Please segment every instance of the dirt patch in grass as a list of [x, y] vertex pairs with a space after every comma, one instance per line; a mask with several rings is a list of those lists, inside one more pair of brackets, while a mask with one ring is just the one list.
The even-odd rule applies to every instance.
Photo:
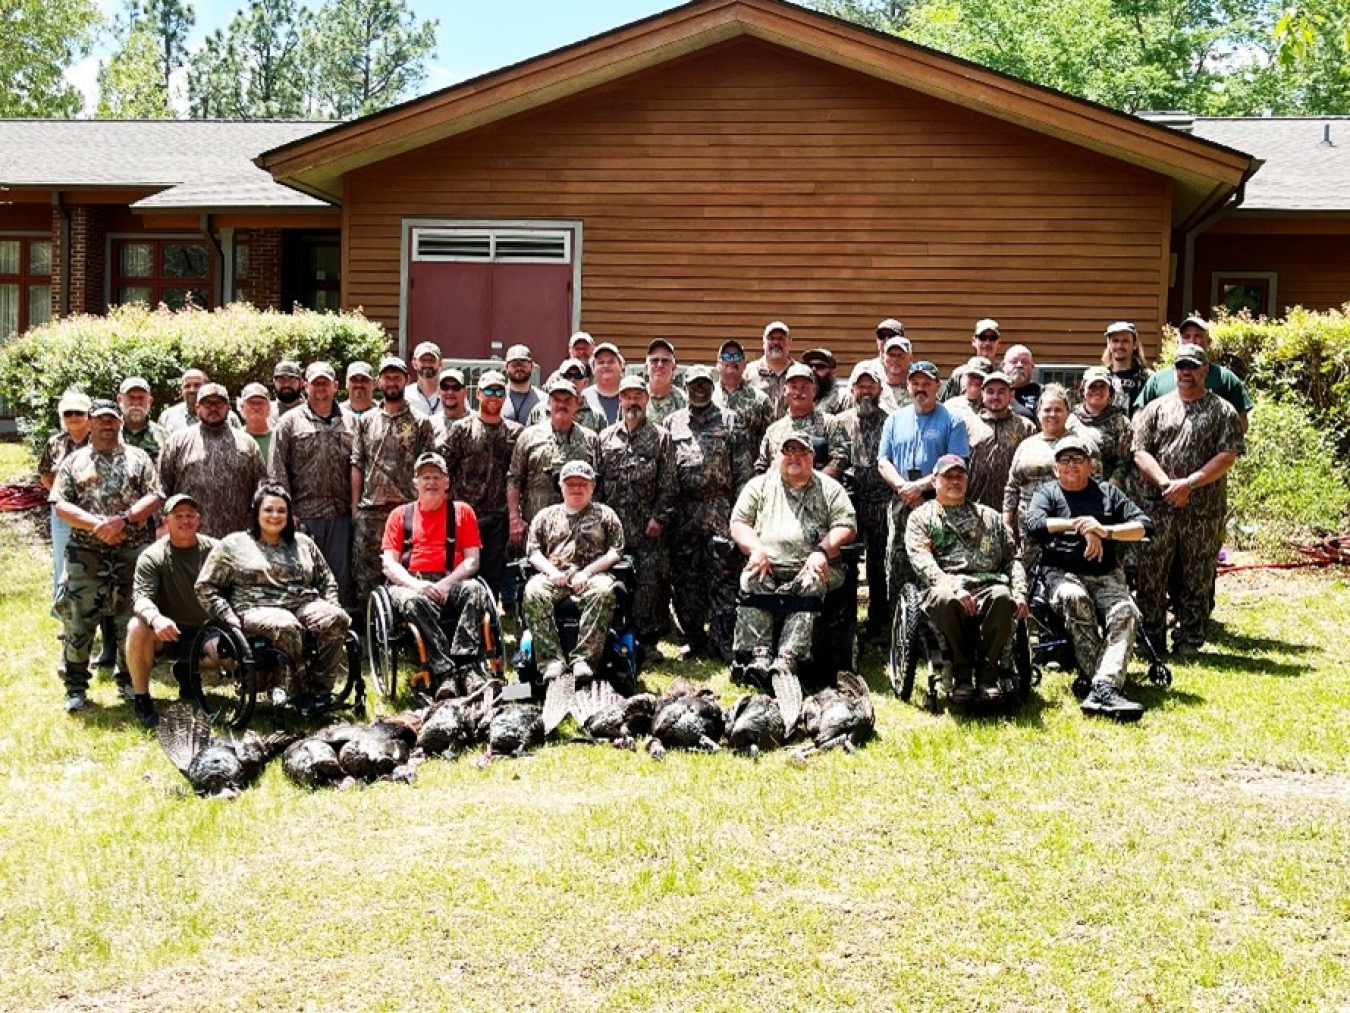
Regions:
[[1350, 774], [1305, 772], [1264, 765], [1246, 764], [1227, 770], [1196, 772], [1193, 788], [1221, 799], [1245, 798], [1269, 801], [1285, 805], [1313, 805], [1350, 810]]

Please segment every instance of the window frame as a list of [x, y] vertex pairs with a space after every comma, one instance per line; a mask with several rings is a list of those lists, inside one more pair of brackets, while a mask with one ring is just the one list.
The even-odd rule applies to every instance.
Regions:
[[[139, 286], [151, 289], [150, 309], [155, 310], [163, 301], [162, 290], [181, 288], [206, 290], [207, 300], [202, 309], [214, 309], [219, 303], [219, 257], [212, 241], [200, 233], [117, 233], [108, 235], [106, 253], [107, 259], [105, 303], [109, 308], [123, 304], [118, 297], [122, 287]], [[207, 255], [207, 267], [205, 277], [198, 279], [169, 276], [163, 273], [165, 247], [170, 245], [187, 245], [204, 247]], [[147, 244], [152, 246], [152, 275], [140, 277], [121, 274], [121, 248], [128, 244]]]
[[1222, 296], [1224, 288], [1231, 285], [1260, 285], [1264, 290], [1264, 306], [1258, 315], [1275, 318], [1278, 301], [1278, 272], [1262, 271], [1216, 270], [1211, 273], [1211, 292], [1210, 296], [1211, 316], [1218, 307], [1225, 305]]
[[[55, 315], [52, 303], [52, 295], [55, 290], [55, 264], [56, 248], [50, 233], [38, 231], [0, 231], [0, 241], [18, 242], [20, 246], [19, 269], [18, 273], [0, 273], [0, 284], [13, 284], [19, 287], [18, 316], [14, 333], [22, 334], [33, 327], [51, 320]], [[48, 289], [48, 316], [35, 324], [31, 318], [31, 288], [35, 285], [45, 285]], [[33, 274], [31, 267], [33, 243], [44, 243], [49, 245], [49, 261], [52, 266], [46, 274]], [[6, 340], [10, 334], [0, 334], [0, 341]]]

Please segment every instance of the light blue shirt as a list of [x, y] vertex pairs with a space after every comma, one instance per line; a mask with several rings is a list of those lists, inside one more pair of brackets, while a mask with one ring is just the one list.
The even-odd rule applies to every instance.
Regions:
[[889, 416], [883, 429], [879, 449], [879, 459], [889, 460], [903, 479], [909, 479], [911, 471], [917, 471], [920, 477], [930, 475], [937, 460], [945, 454], [956, 454], [968, 459], [970, 453], [968, 436], [964, 419], [939, 403], [927, 415], [919, 415], [912, 404], [897, 410]]

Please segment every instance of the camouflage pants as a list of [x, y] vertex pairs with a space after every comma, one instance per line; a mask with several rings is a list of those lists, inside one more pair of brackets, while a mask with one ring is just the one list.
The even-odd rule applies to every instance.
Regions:
[[358, 509], [353, 519], [353, 535], [351, 557], [351, 574], [354, 587], [354, 606], [363, 611], [372, 590], [384, 582], [381, 547], [385, 525], [394, 505]]
[[869, 631], [890, 633], [893, 608], [888, 588], [887, 548], [889, 533], [890, 503], [886, 501], [873, 502], [859, 501], [856, 505], [858, 531], [857, 540], [864, 545], [864, 563], [869, 599], [867, 624]]
[[[768, 574], [759, 574], [743, 569], [740, 580], [740, 589], [746, 594], [765, 593], [789, 594], [823, 599], [826, 593], [842, 585], [845, 576], [841, 567], [831, 566], [824, 582], [797, 569], [772, 568]], [[734, 650], [737, 655], [750, 655], [757, 647], [774, 651], [773, 635], [775, 612], [749, 605], [739, 605], [736, 616]], [[783, 618], [777, 649], [778, 656], [806, 660], [811, 658], [817, 612], [802, 611], [788, 613]]]
[[[997, 663], [1014, 631], [1016, 607], [1009, 586], [993, 584], [971, 589], [976, 601], [976, 616], [968, 616], [957, 597], [962, 589], [945, 582], [941, 586], [930, 588], [923, 600], [923, 606], [930, 620], [946, 639], [951, 653], [954, 679], [959, 682], [968, 679], [975, 668], [979, 667], [981, 679], [988, 680], [996, 676]], [[971, 631], [978, 621], [978, 639]]]
[[650, 539], [644, 535], [626, 544], [626, 549], [634, 558], [636, 586], [634, 590], [633, 613], [635, 632], [640, 643], [653, 644], [668, 631], [671, 589], [669, 557], [664, 538]]
[[[258, 607], [245, 610], [238, 616], [245, 634], [264, 636], [293, 660], [293, 684], [284, 687], [289, 695], [295, 695], [306, 690], [331, 692], [336, 684], [338, 672], [344, 660], [344, 641], [351, 620], [345, 610], [324, 600], [308, 603], [293, 612], [286, 609], [271, 607]], [[315, 657], [310, 671], [304, 672], [304, 635], [308, 631], [315, 639]]]
[[131, 594], [136, 560], [141, 547], [109, 547], [103, 552], [67, 546], [65, 569], [53, 609], [63, 626], [62, 677], [67, 692], [87, 690], [89, 683], [89, 659], [92, 645], [102, 619], [112, 618], [115, 626], [117, 649], [116, 671], [127, 672], [126, 635], [131, 613]]
[[349, 515], [316, 518], [299, 518], [305, 531], [316, 543], [328, 564], [337, 583], [340, 600], [344, 606], [350, 606], [352, 602], [350, 563], [352, 551], [352, 521]]
[[[1133, 602], [1123, 571], [1118, 569], [1104, 576], [1078, 575], [1048, 567], [1044, 572], [1045, 592], [1049, 603], [1064, 620], [1074, 651], [1079, 670], [1094, 683], [1107, 683], [1119, 689], [1124, 687], [1141, 614]], [[1098, 627], [1098, 612], [1104, 616], [1103, 630]]]
[[889, 519], [889, 528], [886, 555], [888, 579], [888, 594], [891, 601], [897, 600], [900, 590], [904, 585], [915, 581], [915, 576], [905, 548], [905, 526], [912, 511], [898, 496], [888, 503]]
[[1155, 532], [1140, 554], [1138, 597], [1144, 626], [1156, 646], [1164, 644], [1169, 576], [1174, 557], [1180, 558], [1181, 580], [1176, 606], [1177, 626], [1174, 636], [1174, 646], [1188, 645], [1202, 646], [1206, 639], [1211, 597], [1217, 563], [1217, 551], [1223, 532], [1224, 515], [1197, 515], [1186, 509], [1176, 510], [1163, 506], [1152, 511]]
[[571, 664], [584, 660], [597, 669], [607, 636], [615, 605], [614, 578], [604, 573], [593, 576], [578, 597], [579, 613], [577, 642], [570, 656], [565, 657], [560, 641], [554, 609], [557, 604], [572, 595], [571, 588], [557, 586], [542, 574], [535, 573], [524, 588], [524, 617], [533, 638], [535, 664], [541, 670], [554, 660]]
[[727, 572], [712, 543], [714, 537], [728, 537], [731, 505], [727, 498], [681, 502], [671, 535], [671, 568], [676, 577], [671, 588], [675, 616], [686, 640], [701, 638], [706, 625], [708, 637], [726, 658], [730, 658], [736, 612], [736, 574]]
[[483, 617], [491, 612], [491, 592], [477, 578], [453, 584], [444, 604], [440, 605], [419, 592], [400, 587], [388, 587], [389, 595], [402, 616], [415, 625], [427, 643], [430, 655], [430, 669], [433, 677], [440, 679], [452, 673], [458, 661], [473, 661], [482, 654], [481, 632]]

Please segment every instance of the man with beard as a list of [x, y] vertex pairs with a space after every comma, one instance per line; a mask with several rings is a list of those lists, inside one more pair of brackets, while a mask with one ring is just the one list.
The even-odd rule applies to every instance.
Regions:
[[308, 402], [299, 409], [281, 416], [274, 431], [269, 462], [269, 477], [291, 495], [296, 518], [321, 551], [337, 583], [340, 600], [346, 607], [352, 604], [350, 573], [352, 522], [350, 467], [354, 425], [335, 404], [336, 376], [328, 362], [313, 362], [307, 367]]
[[266, 464], [256, 443], [248, 434], [229, 425], [230, 405], [226, 389], [218, 383], [206, 383], [198, 390], [196, 404], [197, 424], [173, 433], [162, 449], [158, 461], [159, 480], [166, 497], [186, 492], [200, 505], [202, 533], [217, 539], [248, 527], [255, 488], [266, 476]]
[[967, 494], [968, 500], [1001, 511], [1010, 467], [1018, 446], [1037, 431], [1035, 423], [1011, 410], [1012, 392], [1009, 378], [1001, 372], [993, 372], [984, 377], [982, 388], [982, 409], [977, 419], [967, 419], [968, 440], [970, 447]]
[[763, 356], [746, 365], [745, 374], [746, 381], [764, 392], [768, 398], [774, 419], [780, 418], [788, 411], [783, 392], [783, 386], [787, 370], [794, 362], [790, 354], [790, 332], [788, 326], [780, 321], [773, 321], [766, 325], [763, 334]]
[[673, 583], [673, 607], [691, 658], [719, 658], [730, 662], [735, 610], [736, 584], [714, 549], [713, 539], [727, 536], [732, 504], [737, 494], [752, 475], [752, 444], [737, 415], [713, 402], [713, 371], [705, 365], [690, 366], [685, 381], [690, 406], [671, 415], [666, 424], [674, 450], [678, 502], [673, 517], [671, 539], [673, 572], [680, 576]]
[[[66, 691], [65, 708], [69, 714], [85, 709], [90, 678], [89, 654], [101, 618], [110, 617], [114, 620], [118, 659], [116, 680], [125, 699], [133, 696], [126, 660], [126, 632], [130, 616], [135, 563], [140, 550], [153, 539], [153, 518], [163, 498], [154, 465], [145, 453], [120, 441], [121, 413], [115, 402], [95, 399], [90, 406], [90, 441], [64, 457], [57, 470], [49, 497], [59, 517], [71, 527], [65, 571], [54, 609], [63, 626], [61, 677]], [[220, 400], [225, 411], [229, 409], [222, 393]], [[229, 434], [221, 413], [220, 426]]]
[[[592, 407], [586, 399], [592, 374], [592, 367], [575, 358], [563, 361], [556, 376], [546, 386], [546, 390], [553, 390], [553, 381], [560, 379], [569, 384], [577, 396], [577, 406], [572, 422], [596, 435], [607, 426], [604, 414]], [[551, 406], [547, 400], [537, 405], [531, 412], [526, 428], [548, 422], [552, 415]]]
[[373, 390], [374, 385], [372, 369], [369, 364], [363, 361], [356, 361], [349, 364], [346, 370], [346, 384], [348, 399], [340, 404], [340, 407], [350, 426], [354, 430], [356, 419], [374, 407]]
[[[820, 598], [842, 585], [845, 575], [841, 549], [856, 538], [856, 514], [841, 484], [813, 469], [811, 438], [794, 430], [779, 444], [775, 469], [752, 479], [741, 492], [732, 511], [730, 534], [747, 558], [740, 579], [741, 590], [748, 594], [781, 594]], [[752, 683], [767, 685], [778, 676], [798, 677], [799, 664], [811, 660], [816, 611], [792, 612], [783, 617], [778, 643], [774, 646], [774, 614], [747, 603], [737, 608], [733, 654], [744, 662]]]
[[157, 460], [161, 449], [168, 439], [169, 433], [164, 427], [150, 419], [149, 411], [153, 403], [153, 398], [148, 381], [142, 377], [132, 376], [122, 380], [117, 400], [123, 414], [122, 440], [128, 446], [133, 446], [146, 452], [153, 462]]
[[575, 359], [588, 369], [590, 369], [594, 350], [596, 346], [594, 339], [587, 331], [577, 331], [569, 338], [568, 347], [569, 358]]
[[439, 405], [437, 410], [431, 417], [435, 438], [438, 445], [443, 443], [450, 427], [454, 423], [469, 417], [467, 388], [463, 371], [454, 367], [445, 367], [440, 372], [438, 380]]
[[801, 357], [801, 362], [812, 370], [816, 384], [815, 401], [816, 409], [826, 416], [837, 415], [849, 407], [848, 390], [837, 382], [836, 377], [837, 362], [834, 355], [828, 348], [817, 348], [806, 351]]
[[848, 438], [850, 447], [850, 464], [845, 483], [856, 509], [858, 539], [863, 542], [868, 594], [867, 639], [874, 643], [889, 643], [891, 629], [892, 607], [887, 588], [886, 555], [891, 489], [881, 477], [878, 467], [880, 441], [887, 414], [880, 406], [882, 373], [874, 361], [859, 363], [851, 373], [850, 382], [852, 407], [835, 418]]
[[[1228, 368], [1216, 362], [1209, 362], [1205, 371], [1205, 387], [1230, 404], [1237, 413], [1242, 433], [1247, 432], [1249, 414], [1254, 404], [1242, 381]], [[1150, 375], [1136, 401], [1136, 407], [1141, 408], [1154, 400], [1178, 389], [1177, 371], [1171, 366]], [[1179, 343], [1197, 345], [1208, 354], [1211, 341], [1208, 322], [1197, 316], [1192, 316], [1183, 321], [1179, 329]]]
[[1011, 383], [1013, 400], [1011, 404], [1012, 410], [1035, 421], [1038, 404], [1041, 392], [1041, 386], [1032, 380], [1035, 364], [1030, 349], [1024, 345], [1013, 345], [1006, 351], [1002, 366], [1002, 372], [1007, 375]]
[[[180, 391], [182, 395], [182, 401], [165, 409], [161, 414], [159, 424], [171, 435], [199, 421], [196, 409], [200, 388], [210, 381], [207, 374], [200, 369], [192, 368], [184, 371], [180, 380]], [[237, 427], [241, 424], [232, 412], [227, 412], [227, 422], [232, 427]]]
[[1133, 452], [1140, 479], [1140, 505], [1155, 523], [1155, 533], [1141, 554], [1138, 594], [1145, 629], [1155, 647], [1163, 645], [1169, 575], [1174, 557], [1180, 556], [1181, 575], [1173, 648], [1180, 658], [1197, 658], [1206, 639], [1213, 583], [1227, 506], [1226, 476], [1246, 447], [1238, 416], [1231, 404], [1207, 388], [1208, 353], [1197, 344], [1181, 344], [1174, 358], [1175, 391], [1147, 404], [1134, 419]]
[[817, 449], [813, 464], [823, 473], [838, 482], [849, 466], [849, 445], [845, 432], [833, 417], [827, 417], [814, 407], [815, 379], [810, 368], [803, 363], [795, 363], [786, 371], [783, 389], [787, 413], [769, 427], [761, 444], [755, 469], [758, 474], [767, 471], [778, 459], [778, 448], [789, 432], [805, 433]]
[[302, 370], [297, 362], [286, 360], [276, 364], [273, 376], [273, 387], [276, 401], [272, 407], [274, 418], [302, 405], [305, 392], [305, 385]]
[[409, 405], [406, 396], [409, 374], [405, 362], [397, 356], [387, 356], [380, 363], [379, 384], [384, 397], [380, 409], [366, 412], [357, 421], [353, 435], [349, 490], [353, 527], [351, 566], [357, 608], [363, 607], [371, 591], [382, 581], [381, 545], [386, 521], [392, 508], [417, 498], [413, 481], [414, 463], [421, 455], [436, 449], [432, 424], [426, 416]]
[[[734, 339], [728, 339], [721, 344], [716, 368], [720, 379], [713, 392], [714, 402], [717, 407], [731, 411], [736, 417], [748, 446], [757, 448], [773, 418], [773, 409], [768, 397], [763, 391], [744, 381], [746, 358], [742, 344]], [[686, 392], [689, 380], [686, 376]]]
[[890, 415], [883, 430], [878, 459], [879, 473], [893, 492], [888, 550], [889, 592], [893, 600], [912, 573], [905, 550], [905, 526], [912, 511], [933, 495], [933, 468], [939, 457], [950, 454], [966, 457], [969, 453], [968, 437], [964, 420], [937, 402], [939, 375], [936, 365], [928, 361], [916, 361], [910, 366], [908, 387], [911, 403]]
[[881, 406], [889, 414], [909, 405], [911, 400], [908, 388], [909, 369], [913, 359], [911, 342], [903, 335], [894, 335], [885, 342], [880, 360], [880, 367], [882, 371], [882, 385]]
[[883, 369], [882, 360], [884, 353], [885, 347], [892, 337], [905, 337], [904, 323], [894, 318], [888, 318], [879, 322], [875, 331], [877, 355], [871, 359], [863, 360], [863, 364], [874, 365], [879, 372]]
[[672, 343], [663, 338], [658, 338], [649, 343], [646, 360], [647, 390], [650, 399], [647, 409], [647, 416], [654, 424], [661, 425], [673, 413], [687, 406], [688, 401], [686, 393], [673, 384], [677, 363], [675, 349]]
[[450, 426], [440, 448], [449, 472], [454, 475], [453, 490], [457, 497], [471, 506], [477, 516], [482, 543], [482, 552], [479, 573], [496, 595], [504, 594], [509, 529], [507, 505], [507, 477], [514, 450], [523, 427], [519, 423], [503, 418], [507, 389], [505, 376], [494, 371], [486, 371], [479, 376], [479, 411]]
[[1129, 321], [1117, 321], [1107, 326], [1104, 334], [1105, 346], [1102, 355], [1102, 365], [1108, 369], [1113, 383], [1115, 402], [1131, 417], [1137, 409], [1136, 402], [1152, 372], [1146, 365], [1136, 326]]
[[597, 484], [595, 498], [615, 511], [623, 525], [626, 550], [634, 559], [636, 575], [633, 615], [636, 636], [649, 661], [661, 661], [658, 642], [668, 629], [670, 576], [665, 536], [675, 510], [676, 475], [673, 447], [669, 433], [647, 417], [648, 393], [642, 379], [630, 375], [620, 383], [621, 420], [599, 433], [595, 455]]
[[620, 384], [624, 376], [626, 362], [616, 346], [606, 341], [595, 348], [590, 362], [595, 382], [582, 392], [584, 404], [605, 420], [602, 428], [620, 421]]
[[511, 545], [522, 547], [531, 521], [543, 508], [562, 501], [559, 477], [563, 465], [570, 461], [589, 461], [593, 459], [597, 437], [595, 432], [575, 423], [580, 399], [571, 382], [565, 379], [556, 379], [548, 385], [547, 418], [526, 428], [517, 439], [507, 476], [507, 501]]
[[509, 347], [506, 355], [504, 372], [507, 380], [507, 397], [501, 412], [503, 419], [525, 425], [533, 409], [546, 398], [544, 391], [532, 384], [534, 362], [530, 348], [522, 343]]
[[412, 375], [415, 379], [415, 383], [408, 386], [405, 391], [406, 402], [414, 409], [429, 418], [434, 417], [440, 410], [441, 405], [438, 379], [442, 366], [442, 358], [440, 346], [431, 341], [423, 341], [417, 345], [413, 352], [412, 363]]

